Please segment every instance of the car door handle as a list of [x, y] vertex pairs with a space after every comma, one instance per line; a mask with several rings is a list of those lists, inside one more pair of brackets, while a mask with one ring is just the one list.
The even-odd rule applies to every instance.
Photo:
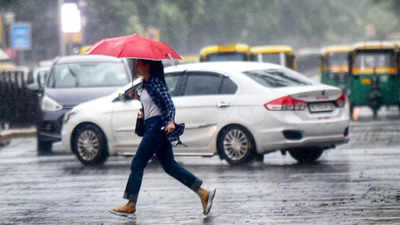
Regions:
[[220, 101], [222, 102], [218, 102], [217, 105], [218, 108], [225, 108], [230, 106], [230, 104], [226, 102]]

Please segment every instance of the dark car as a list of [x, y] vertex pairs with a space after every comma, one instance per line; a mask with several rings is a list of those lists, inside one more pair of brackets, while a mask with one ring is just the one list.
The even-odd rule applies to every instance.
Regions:
[[46, 153], [51, 152], [53, 143], [61, 140], [61, 127], [64, 114], [75, 106], [79, 104], [111, 93], [118, 88], [131, 82], [132, 77], [127, 60], [107, 56], [83, 55], [77, 56], [69, 56], [56, 59], [51, 68], [50, 73], [43, 88], [38, 88], [41, 97], [40, 106], [39, 120], [37, 124], [37, 149], [39, 153]]

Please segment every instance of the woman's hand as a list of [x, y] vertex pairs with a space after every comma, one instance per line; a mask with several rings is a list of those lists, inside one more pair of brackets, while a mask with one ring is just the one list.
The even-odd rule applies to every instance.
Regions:
[[166, 129], [165, 129], [168, 134], [172, 133], [175, 129], [175, 124], [173, 121], [171, 122], [167, 125]]
[[141, 119], [142, 117], [143, 119], [143, 114], [142, 110], [139, 110], [137, 116], [137, 118]]

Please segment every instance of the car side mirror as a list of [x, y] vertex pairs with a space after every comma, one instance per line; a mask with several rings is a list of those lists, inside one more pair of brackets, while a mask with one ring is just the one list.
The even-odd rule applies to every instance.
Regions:
[[121, 101], [119, 97], [117, 97], [112, 100], [113, 104], [115, 102], [120, 102]]
[[119, 95], [115, 98], [114, 98], [112, 102], [124, 102], [129, 101], [129, 99], [125, 99], [124, 94], [123, 93], [119, 93]]

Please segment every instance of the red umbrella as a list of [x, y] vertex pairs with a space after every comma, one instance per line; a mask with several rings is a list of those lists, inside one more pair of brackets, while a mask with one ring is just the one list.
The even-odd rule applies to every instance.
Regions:
[[128, 36], [124, 36], [112, 38], [107, 38], [100, 41], [93, 45], [93, 46], [88, 52], [88, 54], [105, 55], [112, 56], [120, 58], [136, 58], [153, 60], [172, 59], [181, 59], [181, 57], [169, 46], [163, 42], [151, 40], [137, 35], [130, 35]]

